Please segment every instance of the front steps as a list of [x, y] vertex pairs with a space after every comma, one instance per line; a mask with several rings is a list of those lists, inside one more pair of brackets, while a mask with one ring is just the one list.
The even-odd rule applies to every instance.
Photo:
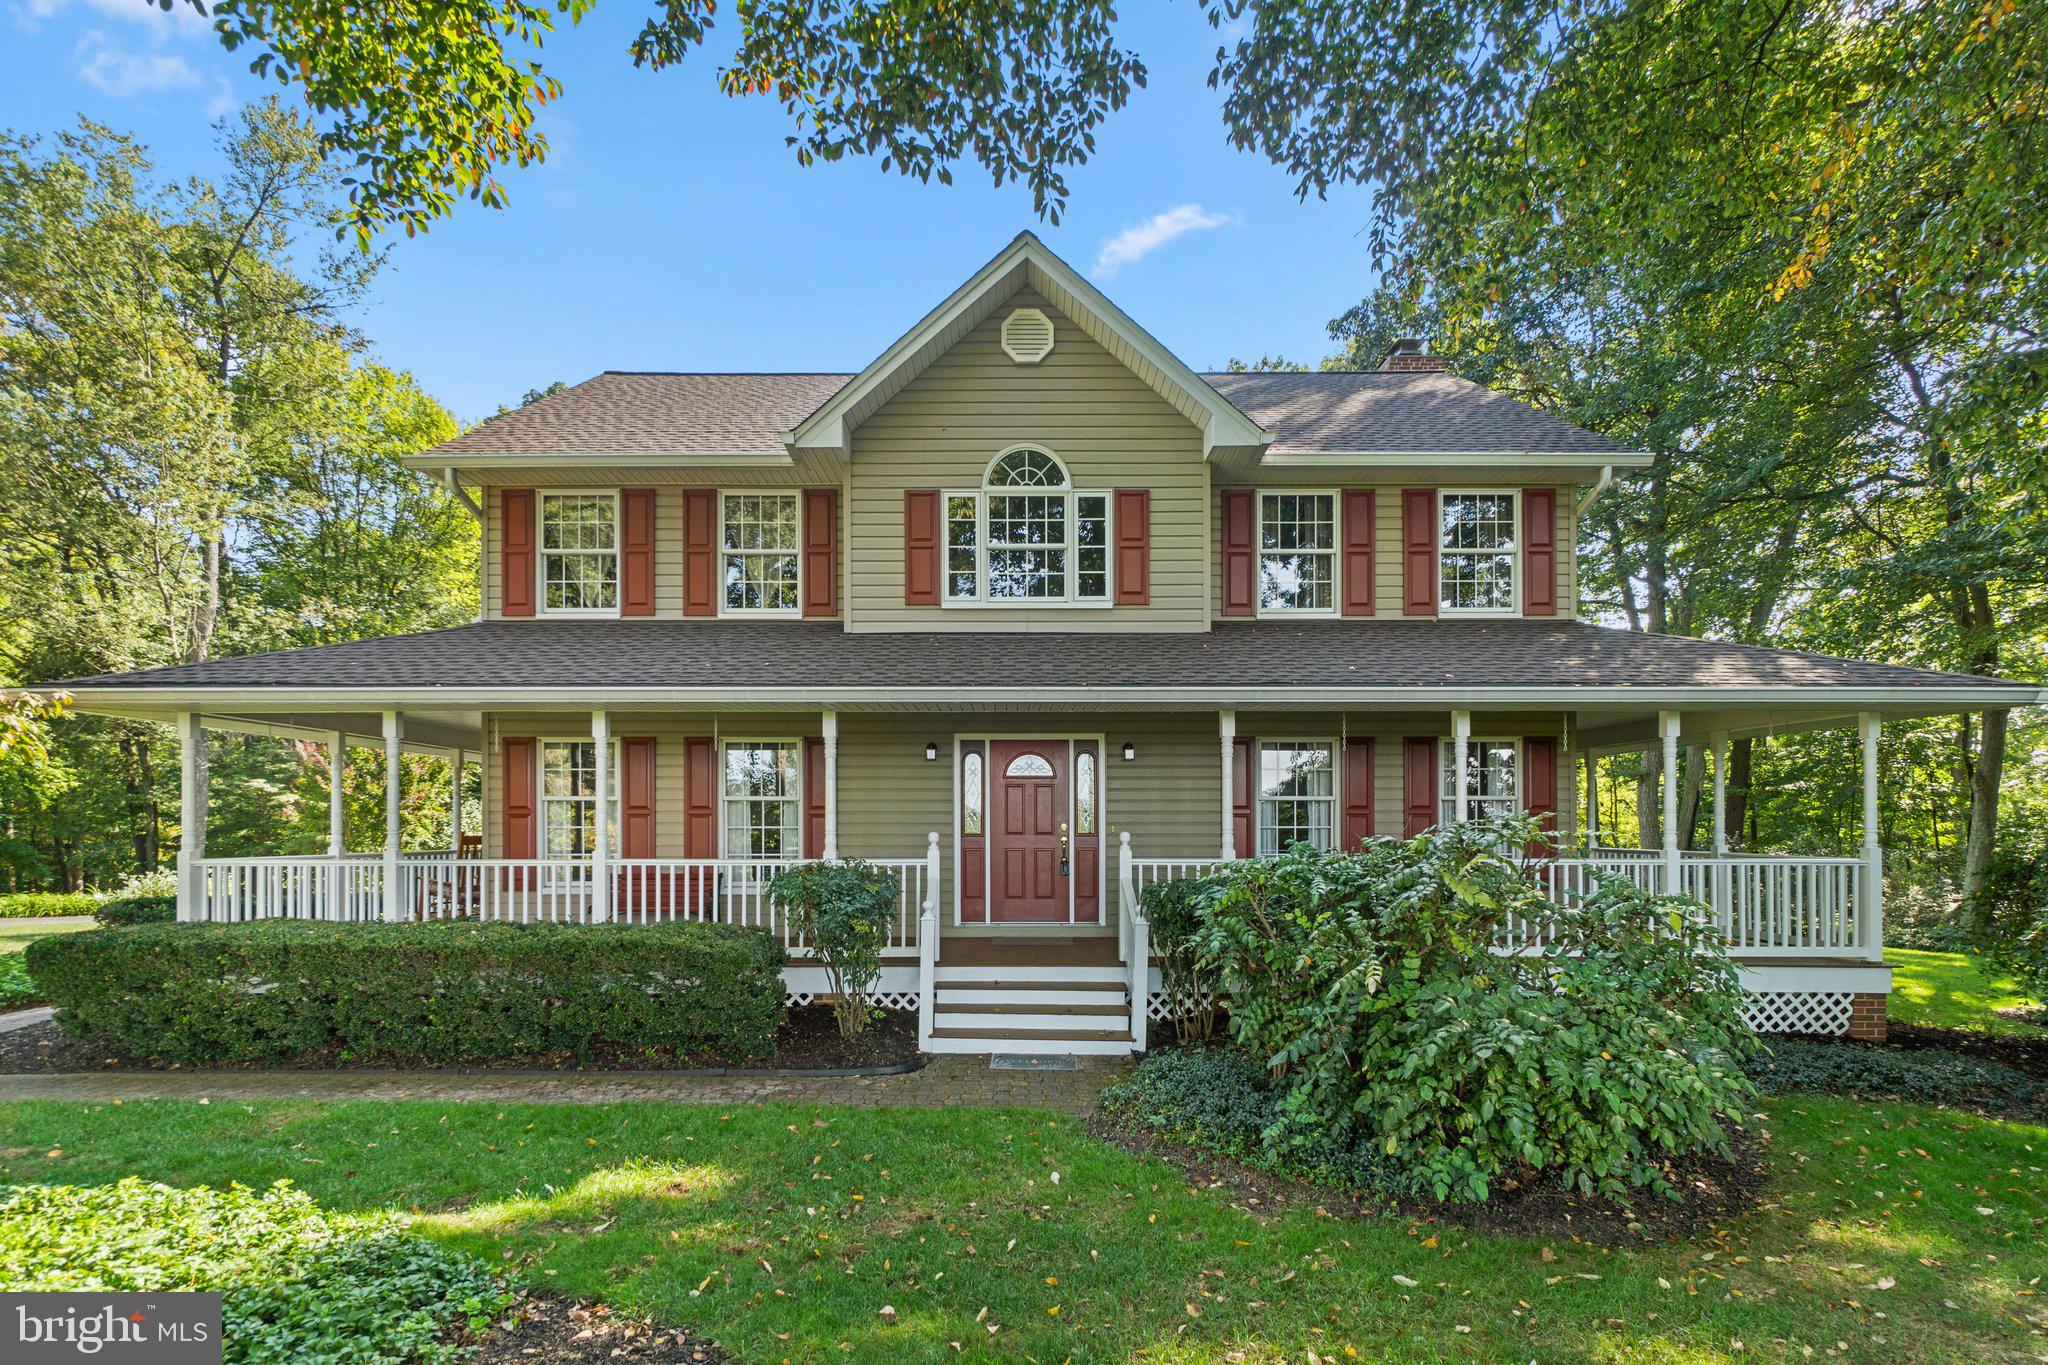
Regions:
[[1129, 998], [1125, 970], [1119, 965], [938, 965], [934, 971], [934, 1028], [929, 1050], [938, 1053], [1073, 1055], [1127, 1055], [1133, 1048], [1129, 1027]]

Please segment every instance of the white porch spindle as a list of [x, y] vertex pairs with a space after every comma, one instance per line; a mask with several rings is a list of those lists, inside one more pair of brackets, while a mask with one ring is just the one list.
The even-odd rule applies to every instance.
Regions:
[[1863, 894], [1860, 898], [1857, 930], [1859, 942], [1865, 956], [1874, 962], [1882, 957], [1883, 937], [1882, 919], [1883, 901], [1882, 873], [1883, 857], [1879, 842], [1879, 803], [1878, 770], [1881, 721], [1877, 713], [1859, 714], [1862, 773], [1863, 869]]
[[385, 759], [385, 837], [383, 853], [383, 917], [387, 922], [404, 919], [403, 889], [400, 882], [401, 824], [401, 799], [403, 714], [393, 709], [382, 713], [382, 731]]
[[1231, 710], [1219, 711], [1219, 727], [1221, 774], [1221, 858], [1226, 861], [1235, 859], [1239, 855], [1235, 846], [1234, 829], [1235, 795], [1233, 788], [1234, 749], [1236, 736], [1236, 712]]
[[330, 784], [329, 807], [329, 856], [339, 858], [346, 853], [346, 834], [344, 777], [347, 747], [346, 733], [338, 730], [331, 734], [328, 743], [329, 780]]
[[1662, 849], [1664, 872], [1662, 889], [1665, 894], [1677, 894], [1681, 888], [1681, 864], [1677, 829], [1678, 811], [1680, 714], [1675, 711], [1660, 711], [1657, 719], [1662, 746], [1661, 795]]
[[1468, 817], [1468, 795], [1469, 783], [1467, 769], [1470, 748], [1471, 726], [1471, 714], [1469, 710], [1454, 710], [1452, 714], [1453, 752], [1454, 817], [1457, 823], [1465, 823]]
[[203, 866], [207, 807], [203, 762], [204, 730], [198, 713], [182, 713], [178, 720], [181, 768], [177, 914], [180, 920], [192, 921], [206, 918]]
[[824, 822], [822, 856], [827, 860], [836, 860], [838, 856], [838, 783], [837, 775], [838, 728], [836, 711], [826, 710], [821, 713], [821, 728], [823, 747], [824, 788], [823, 799]]
[[612, 855], [609, 830], [611, 781], [610, 730], [607, 712], [600, 710], [592, 713], [591, 726], [595, 756], [595, 820], [590, 909], [592, 922], [602, 923], [610, 920], [611, 877], [610, 868]]

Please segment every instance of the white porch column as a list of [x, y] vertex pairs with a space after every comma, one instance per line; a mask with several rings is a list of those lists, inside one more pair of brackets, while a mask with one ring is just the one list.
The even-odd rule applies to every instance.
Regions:
[[462, 789], [465, 765], [465, 753], [459, 746], [453, 753], [451, 760], [450, 815], [451, 823], [450, 848], [451, 856], [459, 855], [462, 835]]
[[1680, 889], [1681, 872], [1677, 824], [1678, 815], [1680, 714], [1675, 711], [1659, 711], [1658, 726], [1662, 749], [1661, 795], [1662, 853], [1664, 867], [1663, 892], [1676, 895]]
[[329, 855], [339, 859], [346, 851], [346, 833], [344, 778], [347, 748], [347, 737], [345, 732], [337, 730], [330, 735], [328, 742], [329, 779], [330, 785], [329, 814]]
[[1710, 737], [1710, 749], [1712, 757], [1712, 803], [1713, 851], [1718, 856], [1725, 856], [1729, 850], [1726, 822], [1727, 768], [1729, 748], [1726, 732], [1716, 731]]
[[595, 753], [595, 821], [592, 877], [591, 922], [607, 922], [611, 917], [611, 862], [612, 854], [609, 827], [611, 816], [611, 777], [610, 730], [607, 712], [601, 710], [592, 712], [591, 726]]
[[198, 713], [180, 713], [177, 725], [180, 743], [180, 831], [179, 835], [177, 917], [185, 922], [206, 919], [203, 871], [207, 801], [203, 758], [204, 730]]
[[1236, 736], [1236, 714], [1234, 710], [1219, 711], [1219, 734], [1222, 783], [1221, 814], [1221, 859], [1228, 862], [1239, 856], [1235, 846], [1234, 831], [1235, 795], [1233, 789], [1234, 748]]
[[404, 917], [404, 890], [400, 882], [402, 753], [403, 721], [402, 713], [392, 710], [381, 713], [385, 761], [385, 836], [383, 854], [383, 918], [387, 921], [398, 921]]
[[838, 856], [838, 781], [837, 776], [838, 734], [837, 713], [833, 710], [824, 710], [821, 714], [821, 727], [823, 747], [824, 788], [823, 799], [824, 821], [822, 856], [827, 860], [836, 860]]
[[1471, 714], [1469, 710], [1454, 710], [1451, 715], [1454, 765], [1454, 818], [1458, 824], [1466, 823], [1468, 816], [1468, 791], [1467, 768], [1470, 748], [1471, 726]]
[[1881, 960], [1883, 944], [1883, 857], [1879, 842], [1879, 800], [1878, 773], [1881, 721], [1877, 713], [1859, 714], [1862, 765], [1863, 875], [1864, 884], [1858, 920], [1858, 938], [1866, 958], [1873, 961]]

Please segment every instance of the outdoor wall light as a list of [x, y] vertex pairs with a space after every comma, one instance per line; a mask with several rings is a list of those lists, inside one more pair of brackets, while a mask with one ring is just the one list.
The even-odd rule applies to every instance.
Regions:
[[1125, 742], [1122, 747], [1122, 757], [1124, 761], [1133, 761], [1136, 756], [1136, 748], [1134, 743], [1130, 742]]
[[936, 743], [928, 742], [924, 749], [924, 756], [927, 761], [936, 761], [938, 757], [938, 747]]

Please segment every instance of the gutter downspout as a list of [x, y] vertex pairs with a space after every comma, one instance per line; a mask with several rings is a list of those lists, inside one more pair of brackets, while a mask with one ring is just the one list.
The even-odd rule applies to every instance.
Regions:
[[1612, 482], [1614, 465], [1603, 466], [1599, 479], [1576, 504], [1575, 517], [1581, 519]]
[[[489, 529], [483, 510], [460, 484], [454, 467], [445, 467], [442, 476], [442, 483], [470, 513], [478, 524], [484, 536], [488, 537]], [[479, 607], [476, 619], [479, 623], [485, 619], [485, 605], [488, 588], [486, 580], [486, 562], [488, 555], [488, 545], [480, 545], [478, 568]]]

